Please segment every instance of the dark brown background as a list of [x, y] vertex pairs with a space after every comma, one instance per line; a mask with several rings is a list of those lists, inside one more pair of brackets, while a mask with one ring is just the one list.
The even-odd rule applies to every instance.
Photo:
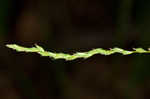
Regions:
[[0, 72], [0, 99], [150, 99], [150, 79], [149, 54], [139, 54], [124, 56], [118, 54], [107, 56], [96, 55], [88, 59], [79, 59], [67, 62], [63, 60], [55, 60], [40, 56], [34, 53], [18, 53], [5, 47], [5, 44], [14, 43], [29, 47], [33, 46], [35, 44], [40, 45], [46, 49], [53, 52], [58, 52], [73, 53], [79, 51], [87, 51], [91, 49], [100, 47], [105, 48], [120, 47], [129, 50], [136, 47], [142, 47], [146, 49], [150, 47], [150, 27], [149, 29], [150, 23], [150, 0], [1, 0], [0, 3]]

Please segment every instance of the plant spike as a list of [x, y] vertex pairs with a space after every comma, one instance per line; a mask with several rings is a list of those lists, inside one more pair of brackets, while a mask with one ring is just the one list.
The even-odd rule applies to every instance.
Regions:
[[16, 50], [18, 52], [35, 52], [41, 55], [42, 56], [47, 56], [54, 59], [65, 59], [67, 61], [74, 60], [79, 58], [83, 58], [85, 59], [90, 57], [96, 54], [106, 55], [110, 55], [115, 53], [119, 53], [125, 55], [129, 55], [135, 53], [150, 53], [150, 50], [145, 50], [142, 48], [133, 48], [133, 51], [130, 51], [119, 48], [116, 47], [111, 49], [107, 50], [101, 48], [97, 48], [89, 51], [87, 52], [78, 52], [71, 55], [72, 54], [58, 53], [57, 53], [46, 51], [40, 46], [39, 45], [35, 45], [35, 47], [28, 48], [26, 47], [21, 46], [14, 44], [7, 44], [6, 46], [9, 48]]

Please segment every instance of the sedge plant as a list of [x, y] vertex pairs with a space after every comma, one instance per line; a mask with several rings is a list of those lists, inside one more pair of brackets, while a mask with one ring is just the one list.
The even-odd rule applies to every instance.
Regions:
[[7, 44], [6, 46], [9, 48], [16, 50], [18, 52], [30, 52], [30, 53], [32, 52], [40, 54], [41, 56], [45, 56], [55, 59], [63, 59], [67, 61], [76, 60], [74, 59], [82, 58], [86, 59], [91, 57], [92, 56], [96, 54], [107, 55], [116, 54], [114, 53], [119, 53], [123, 55], [129, 55], [135, 53], [150, 53], [150, 49], [146, 50], [142, 48], [134, 48], [132, 49], [134, 50], [130, 51], [123, 49], [115, 47], [116, 48], [111, 48], [108, 50], [101, 48], [92, 49], [92, 50], [85, 52], [77, 52], [73, 54], [62, 53], [58, 53], [47, 51], [46, 51], [40, 46], [36, 44], [35, 43], [35, 47], [31, 47], [29, 48], [25, 47], [15, 44]]

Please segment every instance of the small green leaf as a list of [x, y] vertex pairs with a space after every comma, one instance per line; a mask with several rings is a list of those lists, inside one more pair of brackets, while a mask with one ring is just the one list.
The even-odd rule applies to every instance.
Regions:
[[142, 48], [134, 48], [134, 50], [138, 53], [146, 53], [147, 51]]
[[36, 44], [35, 43], [36, 48], [43, 52], [44, 52], [44, 49]]

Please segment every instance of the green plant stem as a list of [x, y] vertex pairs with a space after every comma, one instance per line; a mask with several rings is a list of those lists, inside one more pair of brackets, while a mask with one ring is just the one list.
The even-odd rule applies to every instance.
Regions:
[[96, 54], [106, 55], [110, 55], [115, 53], [119, 53], [125, 55], [129, 55], [135, 53], [150, 53], [150, 50], [145, 50], [142, 48], [134, 48], [133, 51], [130, 51], [119, 48], [114, 48], [107, 50], [100, 48], [94, 49], [87, 52], [78, 52], [73, 54], [57, 53], [46, 51], [41, 47], [37, 45], [35, 45], [35, 47], [30, 48], [24, 47], [14, 44], [7, 44], [6, 46], [15, 50], [19, 52], [34, 52], [40, 54], [41, 56], [45, 56], [55, 59], [65, 59], [66, 61], [73, 60], [80, 58], [84, 58], [85, 59], [90, 57]]

